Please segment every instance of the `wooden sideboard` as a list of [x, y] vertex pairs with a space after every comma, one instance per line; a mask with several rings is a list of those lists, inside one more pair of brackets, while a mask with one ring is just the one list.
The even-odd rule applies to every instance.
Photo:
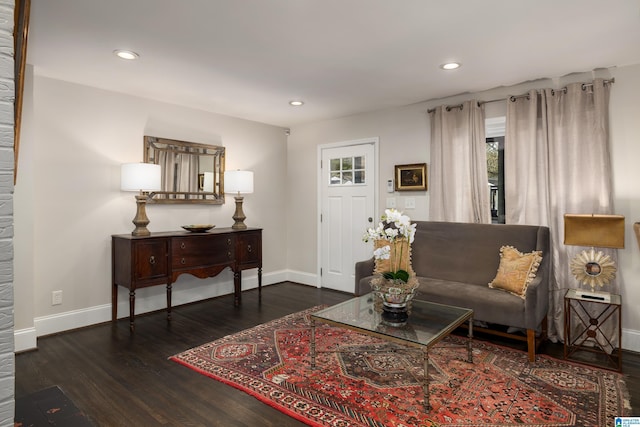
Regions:
[[260, 298], [262, 283], [262, 229], [250, 228], [243, 230], [236, 230], [229, 228], [221, 228], [202, 233], [185, 232], [181, 231], [153, 233], [149, 236], [137, 237], [128, 234], [112, 235], [112, 322], [117, 320], [118, 285], [129, 289], [129, 306], [130, 328], [134, 330], [135, 306], [135, 291], [139, 288], [166, 284], [167, 316], [171, 320], [171, 299], [172, 285], [181, 274], [190, 274], [199, 278], [214, 277], [228, 267], [234, 272], [234, 305], [239, 305], [241, 301], [241, 270], [258, 268], [258, 285]]

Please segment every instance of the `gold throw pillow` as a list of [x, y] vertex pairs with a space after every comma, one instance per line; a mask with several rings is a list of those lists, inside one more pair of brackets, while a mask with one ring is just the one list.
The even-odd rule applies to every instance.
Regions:
[[524, 254], [511, 246], [503, 246], [500, 250], [500, 264], [495, 278], [488, 285], [490, 288], [501, 289], [509, 292], [524, 299], [528, 285], [535, 277], [542, 258], [542, 251], [535, 251]]

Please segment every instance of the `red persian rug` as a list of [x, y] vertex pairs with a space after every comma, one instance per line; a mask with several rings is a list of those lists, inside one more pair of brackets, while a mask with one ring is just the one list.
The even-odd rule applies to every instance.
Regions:
[[203, 374], [244, 391], [279, 410], [312, 426], [463, 426], [611, 426], [615, 416], [629, 416], [627, 391], [622, 374], [580, 365], [540, 355], [535, 364], [528, 364], [527, 353], [477, 340], [473, 341], [473, 364], [466, 362], [466, 349], [463, 345], [465, 338], [452, 336], [430, 351], [430, 384], [432, 411], [424, 413], [421, 380], [423, 373], [421, 353], [383, 342], [374, 338], [340, 328], [319, 324], [316, 329], [318, 354], [317, 369], [311, 371], [309, 356], [310, 327], [309, 316], [317, 307], [275, 320], [175, 355], [170, 358]]

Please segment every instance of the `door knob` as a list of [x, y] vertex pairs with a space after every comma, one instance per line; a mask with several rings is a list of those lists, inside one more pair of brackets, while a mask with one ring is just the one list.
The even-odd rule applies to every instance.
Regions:
[[372, 223], [373, 222], [373, 218], [371, 217], [369, 217], [368, 220], [369, 223]]

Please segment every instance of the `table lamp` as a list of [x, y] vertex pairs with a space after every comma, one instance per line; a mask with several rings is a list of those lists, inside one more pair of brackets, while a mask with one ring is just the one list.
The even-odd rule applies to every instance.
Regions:
[[253, 172], [251, 171], [232, 170], [232, 171], [224, 171], [224, 192], [227, 194], [235, 194], [235, 199], [236, 209], [233, 218], [235, 222], [231, 228], [234, 229], [245, 229], [248, 227], [244, 224], [245, 216], [242, 208], [243, 200], [242, 194], [248, 194], [253, 193]]
[[136, 191], [140, 193], [135, 196], [137, 205], [137, 210], [136, 215], [132, 222], [136, 226], [132, 233], [133, 236], [150, 236], [150, 231], [146, 228], [150, 221], [146, 214], [146, 205], [148, 197], [147, 192], [152, 191], [157, 191], [161, 189], [161, 165], [146, 163], [129, 163], [121, 165], [121, 191]]
[[590, 246], [590, 250], [584, 250], [578, 254], [571, 260], [570, 267], [572, 273], [581, 284], [590, 286], [591, 291], [578, 291], [577, 295], [584, 298], [603, 301], [609, 301], [610, 293], [594, 291], [596, 286], [603, 287], [608, 284], [616, 277], [616, 265], [609, 255], [604, 254], [601, 250], [596, 252], [595, 247], [608, 248], [624, 248], [624, 223], [625, 217], [621, 215], [569, 214], [564, 214], [564, 245]]

